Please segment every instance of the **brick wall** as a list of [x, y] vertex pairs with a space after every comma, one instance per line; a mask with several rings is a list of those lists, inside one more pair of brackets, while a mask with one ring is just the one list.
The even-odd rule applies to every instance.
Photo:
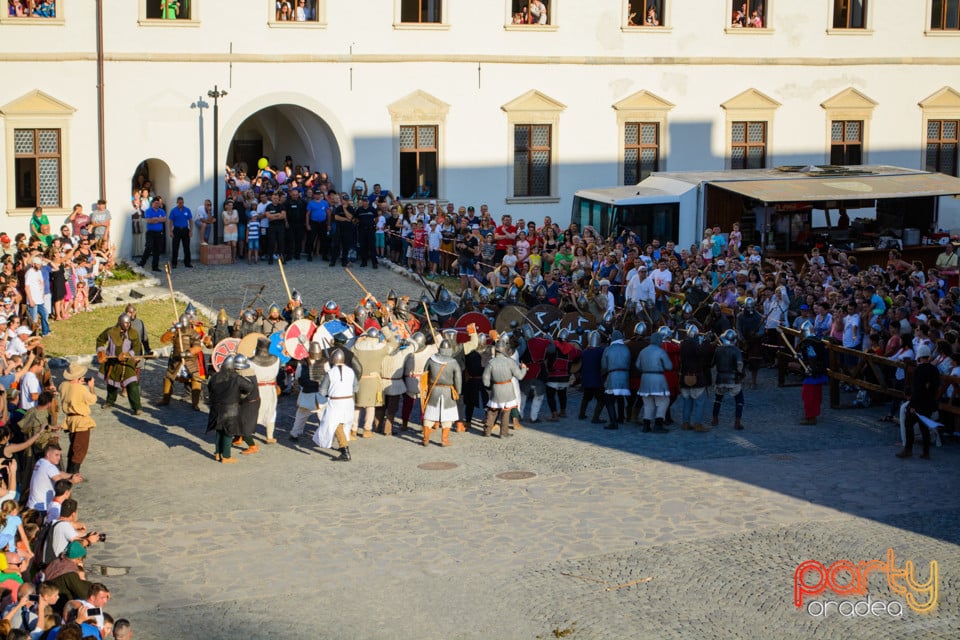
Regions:
[[222, 265], [231, 264], [231, 258], [230, 247], [227, 245], [202, 245], [200, 248], [200, 260], [201, 264], [210, 265]]

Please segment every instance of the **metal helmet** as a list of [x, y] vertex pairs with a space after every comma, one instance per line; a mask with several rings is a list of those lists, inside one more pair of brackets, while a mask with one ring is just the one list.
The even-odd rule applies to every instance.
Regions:
[[183, 329], [185, 327], [178, 321], [172, 325], [170, 330], [173, 331], [178, 331]]
[[588, 347], [592, 348], [596, 348], [601, 346], [602, 342], [602, 337], [599, 331], [593, 330], [588, 334], [587, 343]]
[[634, 334], [637, 336], [643, 336], [647, 334], [647, 325], [645, 322], [641, 321], [635, 324], [634, 329]]
[[227, 313], [225, 309], [221, 307], [218, 313], [217, 318], [217, 322], [221, 324], [226, 324], [229, 320]]
[[506, 301], [516, 301], [519, 295], [519, 291], [516, 285], [512, 285], [508, 290], [506, 296]]
[[234, 356], [234, 360], [233, 365], [234, 370], [239, 371], [245, 370], [250, 368], [250, 363], [248, 358], [245, 355], [239, 354]]
[[364, 335], [369, 338], [373, 338], [378, 340], [378, 341], [383, 339], [383, 334], [377, 329], [372, 327], [368, 329]]
[[457, 344], [457, 337], [458, 333], [456, 329], [443, 329], [441, 332], [443, 339], [449, 341], [453, 344]]
[[501, 334], [498, 338], [495, 344], [496, 349], [502, 353], [506, 355], [510, 354], [512, 349], [511, 350], [510, 337], [506, 334]]
[[373, 299], [368, 297], [365, 301], [364, 305], [367, 310], [372, 313], [377, 310], [377, 306]]
[[296, 321], [304, 318], [304, 311], [302, 306], [296, 306], [291, 311], [291, 320]]
[[717, 315], [718, 316], [720, 315], [722, 311], [720, 303], [716, 302], [714, 302], [710, 305], [710, 309], [713, 315]]
[[418, 331], [410, 336], [410, 342], [414, 345], [416, 352], [422, 351], [426, 346], [426, 337], [423, 333]]
[[611, 342], [624, 339], [624, 335], [622, 331], [620, 330], [614, 330], [611, 334]]
[[323, 349], [322, 345], [318, 342], [313, 342], [309, 343], [308, 352], [308, 358], [315, 360], [319, 359], [322, 355]]
[[737, 332], [733, 329], [727, 329], [721, 334], [720, 338], [723, 345], [728, 346], [732, 346], [737, 344], [738, 338]]
[[197, 312], [195, 307], [191, 301], [186, 307], [184, 313], [190, 317], [194, 321], [197, 317]]
[[456, 344], [446, 339], [441, 340], [439, 347], [439, 351], [440, 355], [447, 356], [452, 356], [454, 349], [453, 345]]
[[614, 309], [611, 308], [606, 311], [602, 319], [602, 323], [609, 324], [613, 322], [614, 316]]
[[221, 371], [226, 370], [234, 370], [235, 366], [235, 362], [236, 354], [230, 354], [225, 358], [221, 364], [220, 369]]
[[404, 297], [397, 301], [396, 310], [397, 315], [402, 319], [407, 319], [409, 316], [409, 298]]
[[396, 291], [392, 289], [388, 292], [386, 300], [389, 302], [396, 302], [398, 298]]
[[751, 311], [755, 310], [756, 306], [756, 302], [755, 298], [751, 297], [747, 297], [744, 302], [744, 306], [746, 310]]
[[571, 331], [567, 328], [563, 328], [558, 332], [557, 336], [557, 340], [563, 341], [567, 341], [570, 337]]
[[660, 336], [661, 340], [668, 340], [672, 339], [674, 335], [674, 330], [667, 326], [661, 326], [656, 333]]
[[242, 315], [245, 322], [250, 323], [254, 322], [256, 318], [256, 313], [251, 309], [244, 310]]
[[477, 291], [477, 295], [480, 302], [485, 303], [489, 302], [494, 292], [488, 287], [484, 286], [480, 286]]
[[345, 355], [344, 350], [338, 347], [332, 350], [329, 357], [329, 361], [332, 366], [341, 365], [345, 364]]
[[535, 291], [535, 295], [537, 299], [545, 299], [547, 295], [547, 289], [545, 285], [541, 284], [536, 287]]
[[340, 311], [339, 306], [335, 300], [330, 300], [324, 304], [323, 311], [324, 314], [335, 315], [339, 315]]
[[581, 307], [585, 307], [588, 305], [589, 301], [585, 293], [580, 293], [576, 300], [577, 306]]
[[471, 289], [468, 288], [460, 294], [460, 298], [462, 303], [471, 303], [475, 300]]
[[129, 329], [131, 324], [131, 318], [128, 314], [124, 313], [118, 317], [117, 326], [125, 330]]
[[485, 333], [480, 332], [478, 335], [478, 343], [480, 347], [486, 347], [489, 343], [489, 335]]
[[437, 295], [437, 301], [442, 302], [448, 302], [452, 300], [451, 295], [449, 291], [445, 287], [441, 286]]
[[186, 312], [180, 315], [178, 321], [182, 327], [186, 327], [190, 325], [192, 319]]
[[279, 315], [281, 311], [280, 307], [277, 303], [273, 303], [269, 306], [267, 315], [270, 316], [275, 315], [273, 314]]
[[697, 325], [692, 323], [688, 323], [685, 327], [685, 331], [688, 338], [692, 339], [696, 339], [700, 335], [700, 331]]
[[535, 337], [536, 331], [534, 327], [530, 323], [526, 323], [521, 327], [520, 332], [524, 339], [529, 340]]
[[136, 307], [132, 303], [126, 305], [124, 312], [132, 318], [136, 318]]
[[800, 329], [801, 337], [805, 339], [813, 336], [814, 334], [813, 324], [809, 321], [804, 321], [801, 325]]
[[291, 293], [291, 299], [296, 302], [301, 304], [303, 303], [303, 299], [301, 295], [297, 290], [293, 290]]
[[689, 303], [685, 303], [682, 307], [682, 312], [685, 314], [692, 314], [694, 310], [693, 306]]
[[362, 327], [369, 316], [369, 310], [364, 306], [358, 306], [355, 310], [354, 314], [355, 316], [355, 322]]

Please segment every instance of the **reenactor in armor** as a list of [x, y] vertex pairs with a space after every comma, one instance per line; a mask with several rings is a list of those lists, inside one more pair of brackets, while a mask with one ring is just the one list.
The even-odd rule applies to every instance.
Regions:
[[641, 374], [636, 365], [637, 358], [642, 350], [649, 345], [648, 326], [646, 322], [641, 321], [634, 324], [634, 332], [632, 337], [624, 341], [630, 352], [630, 364], [629, 383], [630, 395], [626, 399], [625, 416], [619, 416], [621, 421], [640, 423], [642, 418], [642, 399], [636, 394], [639, 389], [641, 380]]
[[686, 337], [681, 343], [679, 349], [680, 395], [682, 410], [682, 429], [703, 432], [710, 432], [710, 427], [703, 424], [703, 415], [707, 394], [708, 377], [707, 370], [711, 353], [709, 345], [705, 344], [695, 323], [691, 322], [685, 326]]
[[356, 429], [360, 427], [360, 411], [363, 410], [363, 432], [361, 437], [367, 438], [373, 436], [373, 427], [376, 408], [383, 406], [382, 382], [381, 375], [382, 361], [390, 350], [396, 347], [396, 342], [387, 342], [383, 333], [372, 328], [357, 338], [352, 348], [351, 352], [361, 368], [362, 373], [359, 380], [359, 390], [356, 397], [355, 410], [353, 425]]
[[308, 357], [299, 362], [297, 369], [297, 379], [299, 383], [300, 390], [297, 402], [297, 410], [292, 428], [289, 435], [290, 439], [296, 441], [303, 432], [307, 422], [312, 414], [320, 420], [326, 404], [326, 398], [319, 394], [319, 387], [326, 373], [326, 363], [320, 343], [310, 342], [308, 349]]
[[463, 390], [461, 397], [464, 407], [462, 416], [466, 425], [471, 425], [475, 408], [486, 406], [488, 398], [486, 391], [482, 384], [482, 377], [483, 371], [491, 356], [489, 352], [488, 334], [477, 332], [478, 346], [464, 356], [463, 381]]
[[805, 321], [801, 326], [801, 342], [797, 350], [798, 355], [804, 365], [805, 373], [801, 394], [804, 408], [804, 418], [800, 424], [815, 425], [821, 412], [822, 400], [822, 385], [827, 382], [828, 354], [822, 340], [815, 335], [812, 323]]
[[161, 336], [161, 343], [173, 345], [163, 382], [163, 396], [159, 406], [165, 406], [170, 403], [174, 382], [181, 382], [190, 389], [192, 409], [199, 412], [203, 379], [205, 378], [205, 367], [203, 351], [204, 339], [194, 328], [189, 317], [185, 312], [174, 325]]
[[354, 312], [353, 320], [356, 325], [356, 330], [361, 330], [365, 332], [370, 329], [380, 330], [381, 326], [377, 319], [372, 315], [370, 311], [366, 306], [361, 304], [357, 306]]
[[227, 338], [231, 337], [232, 331], [227, 314], [224, 308], [221, 308], [218, 313], [217, 319], [211, 333], [212, 340], [212, 344], [215, 345]]
[[254, 381], [241, 373], [249, 367], [248, 359], [243, 355], [235, 356], [231, 355], [226, 359], [218, 372], [211, 376], [208, 386], [210, 411], [209, 411], [207, 431], [216, 430], [215, 445], [215, 460], [222, 463], [237, 463], [236, 459], [231, 456], [231, 439], [242, 435], [243, 429], [240, 407], [244, 401], [257, 395], [258, 390]]
[[303, 299], [301, 295], [296, 289], [291, 292], [291, 297], [284, 309], [281, 315], [289, 324], [301, 319], [305, 316]]
[[234, 337], [243, 338], [252, 333], [256, 333], [260, 331], [260, 324], [258, 321], [257, 312], [252, 309], [245, 309], [240, 316], [235, 322], [234, 329]]
[[[525, 323], [519, 330], [513, 329], [509, 335], [515, 344], [513, 357], [516, 362], [526, 367], [525, 376], [518, 381], [519, 404], [517, 408], [518, 416], [513, 422], [514, 429], [519, 427], [519, 419], [523, 414], [527, 400], [532, 395], [530, 402], [530, 423], [538, 423], [540, 412], [546, 397], [546, 382], [548, 371], [547, 361], [556, 355], [556, 347], [552, 340], [538, 333], [531, 324]], [[550, 421], [556, 421], [551, 416]]]
[[281, 311], [278, 305], [274, 302], [268, 309], [266, 317], [263, 318], [260, 324], [259, 332], [268, 337], [277, 332], [282, 332], [286, 330], [288, 326], [288, 322], [281, 317]]
[[[280, 366], [280, 362], [277, 356], [270, 353], [270, 341], [265, 338], [259, 338], [254, 355], [250, 360], [250, 372], [256, 379], [260, 394], [260, 402], [256, 423], [264, 425], [266, 433], [265, 443], [270, 444], [277, 443], [274, 434], [278, 394], [277, 385], [277, 378]], [[258, 452], [258, 445], [248, 440], [248, 447], [241, 454], [252, 454]]]
[[575, 344], [569, 341], [570, 333], [567, 329], [562, 329], [554, 342], [554, 354], [552, 358], [548, 358], [546, 363], [547, 367], [546, 396], [551, 413], [551, 421], [556, 421], [558, 417], [566, 417], [567, 393], [570, 383], [571, 365], [579, 360], [581, 355], [581, 349]]
[[732, 315], [723, 312], [723, 308], [719, 302], [713, 302], [709, 307], [709, 314], [705, 322], [705, 329], [717, 336], [721, 336], [727, 330], [733, 328]]
[[763, 361], [763, 356], [761, 340], [763, 332], [763, 319], [756, 307], [756, 300], [749, 296], [744, 302], [744, 309], [737, 319], [737, 332], [743, 341], [743, 348], [746, 360], [746, 368], [751, 372], [751, 388], [756, 389], [758, 372]]
[[[382, 359], [380, 372], [384, 402], [382, 409], [378, 410], [378, 421], [377, 430], [387, 436], [392, 435], [392, 427], [397, 414], [401, 410], [402, 398], [407, 390], [407, 376], [412, 372], [414, 364], [414, 351], [415, 345], [410, 341], [405, 339], [398, 342]], [[392, 332], [387, 328], [382, 331], [385, 335]]]
[[145, 354], [152, 354], [152, 350], [149, 343], [149, 337], [146, 330], [145, 325], [142, 320], [137, 317], [137, 312], [136, 307], [132, 304], [128, 304], [125, 309], [124, 313], [130, 318], [131, 328], [130, 330], [139, 336]]
[[460, 418], [457, 406], [462, 384], [462, 369], [453, 355], [453, 344], [446, 337], [440, 343], [438, 352], [426, 361], [427, 387], [427, 396], [420, 401], [425, 406], [422, 445], [428, 447], [432, 430], [441, 427], [441, 447], [450, 446], [449, 437], [450, 429]]
[[581, 381], [583, 393], [580, 405], [578, 419], [586, 420], [586, 412], [590, 401], [595, 400], [595, 405], [592, 422], [596, 424], [601, 422], [600, 417], [601, 410], [604, 406], [603, 379], [601, 368], [601, 359], [605, 348], [602, 342], [602, 337], [599, 331], [594, 330], [589, 333], [587, 340], [587, 347], [581, 355]]
[[[412, 367], [406, 378], [406, 393], [403, 398], [401, 431], [407, 431], [415, 400], [420, 397], [420, 381], [425, 369], [427, 360], [438, 351], [439, 344], [435, 341], [427, 345], [425, 334], [416, 331], [410, 339], [414, 346]], [[421, 411], [421, 421], [423, 421], [422, 409]]]
[[330, 300], [324, 304], [321, 317], [319, 324], [322, 324], [332, 320], [337, 320], [344, 321], [345, 317], [341, 313], [339, 305], [334, 300]]
[[353, 368], [346, 364], [345, 350], [337, 346], [330, 352], [329, 369], [320, 384], [318, 393], [327, 399], [327, 407], [313, 440], [318, 446], [330, 449], [335, 441], [341, 455], [333, 461], [350, 461], [351, 457], [348, 445], [355, 415], [354, 398], [359, 390], [359, 383]]
[[143, 347], [136, 332], [131, 329], [132, 323], [129, 315], [123, 314], [118, 317], [116, 325], [105, 330], [99, 335], [96, 342], [97, 358], [100, 365], [100, 373], [107, 386], [107, 394], [103, 407], [113, 407], [120, 390], [126, 389], [130, 405], [134, 415], [140, 415], [142, 411], [138, 366], [139, 362], [137, 356], [143, 355]]
[[514, 381], [523, 379], [526, 373], [526, 367], [519, 365], [510, 354], [513, 350], [508, 336], [503, 335], [498, 337], [496, 349], [497, 353], [490, 361], [485, 368], [482, 375], [483, 385], [488, 388], [490, 394], [487, 409], [487, 413], [484, 431], [484, 436], [491, 436], [499, 414], [500, 438], [509, 437], [510, 410], [517, 407], [519, 401]]
[[674, 369], [674, 365], [662, 345], [672, 337], [672, 330], [666, 327], [661, 328], [650, 337], [650, 344], [639, 354], [636, 365], [641, 372], [641, 385], [638, 393], [643, 399], [643, 432], [651, 432], [651, 423], [654, 423], [653, 433], [665, 433], [670, 431], [664, 427], [665, 416], [670, 403], [671, 391], [665, 373]]
[[624, 334], [619, 330], [614, 330], [611, 335], [611, 343], [602, 354], [601, 363], [601, 372], [604, 377], [605, 403], [608, 415], [608, 424], [603, 428], [611, 430], [616, 430], [624, 419], [624, 400], [631, 396], [630, 386], [631, 356], [630, 351], [624, 342]]
[[742, 354], [738, 345], [737, 334], [734, 329], [728, 329], [720, 335], [720, 345], [714, 352], [714, 366], [716, 370], [715, 396], [713, 405], [711, 426], [719, 425], [719, 414], [724, 395], [734, 396], [735, 405], [735, 421], [734, 428], [738, 430], [744, 429], [741, 421], [744, 407], [744, 399], [741, 382], [744, 376], [744, 364]]

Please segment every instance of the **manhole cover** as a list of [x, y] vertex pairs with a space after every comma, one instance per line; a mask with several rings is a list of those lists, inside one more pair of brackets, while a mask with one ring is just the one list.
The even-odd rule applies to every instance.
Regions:
[[536, 476], [536, 474], [532, 472], [524, 471], [510, 471], [497, 474], [497, 478], [505, 480], [519, 480], [532, 478]]
[[436, 461], [438, 462], [429, 462], [418, 465], [418, 468], [424, 470], [450, 470], [455, 468], [459, 465], [451, 462]]

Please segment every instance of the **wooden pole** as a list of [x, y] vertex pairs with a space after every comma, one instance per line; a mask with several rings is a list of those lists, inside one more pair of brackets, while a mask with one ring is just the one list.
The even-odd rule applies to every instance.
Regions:
[[288, 301], [292, 299], [291, 291], [286, 277], [282, 258], [278, 257], [277, 261], [280, 271], [282, 279], [286, 292]]
[[364, 286], [354, 275], [349, 268], [344, 268], [344, 270], [364, 293], [366, 297], [372, 299], [379, 307], [380, 305], [379, 301], [364, 287]]
[[437, 342], [436, 338], [436, 334], [434, 330], [430, 316], [430, 313], [426, 302], [422, 302], [429, 329], [433, 338], [435, 343]]

